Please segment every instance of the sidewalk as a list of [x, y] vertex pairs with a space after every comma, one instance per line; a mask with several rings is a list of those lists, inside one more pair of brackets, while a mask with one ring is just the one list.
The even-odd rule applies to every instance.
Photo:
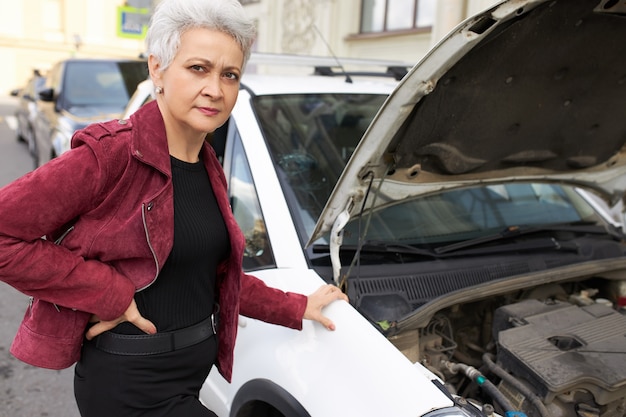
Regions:
[[10, 105], [12, 104], [17, 105], [18, 99], [7, 94], [3, 94], [5, 95], [0, 95], [0, 105]]

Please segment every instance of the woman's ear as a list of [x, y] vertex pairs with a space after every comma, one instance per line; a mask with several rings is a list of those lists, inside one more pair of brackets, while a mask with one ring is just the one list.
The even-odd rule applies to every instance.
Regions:
[[149, 73], [154, 85], [160, 85], [161, 77], [161, 69], [160, 62], [154, 55], [150, 54], [148, 58], [148, 65]]

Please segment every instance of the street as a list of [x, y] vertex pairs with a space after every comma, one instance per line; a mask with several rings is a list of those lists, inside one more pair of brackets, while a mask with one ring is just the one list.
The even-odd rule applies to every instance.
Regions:
[[[73, 395], [73, 367], [62, 371], [47, 370], [34, 367], [17, 360], [9, 352], [11, 343], [26, 308], [28, 298], [0, 281], [0, 417], [79, 417]], [[15, 119], [12, 117], [16, 101], [9, 97], [0, 97], [0, 187], [28, 172], [33, 165], [25, 144], [17, 142], [15, 134]]]

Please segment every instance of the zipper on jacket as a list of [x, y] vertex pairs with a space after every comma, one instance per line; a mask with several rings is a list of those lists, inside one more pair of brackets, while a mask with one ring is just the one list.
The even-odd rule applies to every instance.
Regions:
[[144, 228], [147, 243], [152, 255], [155, 262], [156, 272], [155, 277], [148, 284], [143, 287], [136, 290], [136, 292], [141, 291], [147, 288], [153, 284], [156, 280], [160, 271], [158, 260], [155, 252], [151, 243], [148, 231], [146, 219], [146, 204], [142, 202], [142, 220]]
[[61, 236], [54, 241], [55, 244], [59, 245], [63, 240], [75, 227], [73, 224], [72, 226], [67, 229]]
[[[28, 311], [32, 316], [32, 309], [34, 302], [34, 297], [32, 296], [30, 296], [28, 302]], [[52, 304], [57, 311], [58, 312], [60, 313], [60, 309], [56, 304], [52, 303]], [[76, 309], [71, 309], [74, 310]]]

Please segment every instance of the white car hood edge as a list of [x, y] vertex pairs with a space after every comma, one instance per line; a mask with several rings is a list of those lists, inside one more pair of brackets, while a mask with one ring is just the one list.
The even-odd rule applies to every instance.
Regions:
[[[391, 201], [469, 185], [523, 181], [567, 183], [593, 189], [611, 204], [617, 202], [626, 191], [626, 131], [624, 98], [626, 93], [626, 7], [620, 2], [590, 0], [508, 0], [462, 23], [437, 45], [403, 79], [381, 108], [346, 166], [329, 199], [306, 246], [330, 230], [341, 212], [353, 217], [364, 209]], [[372, 197], [382, 182], [374, 204]], [[342, 243], [331, 237], [331, 246]], [[367, 204], [362, 207], [367, 193]]]

